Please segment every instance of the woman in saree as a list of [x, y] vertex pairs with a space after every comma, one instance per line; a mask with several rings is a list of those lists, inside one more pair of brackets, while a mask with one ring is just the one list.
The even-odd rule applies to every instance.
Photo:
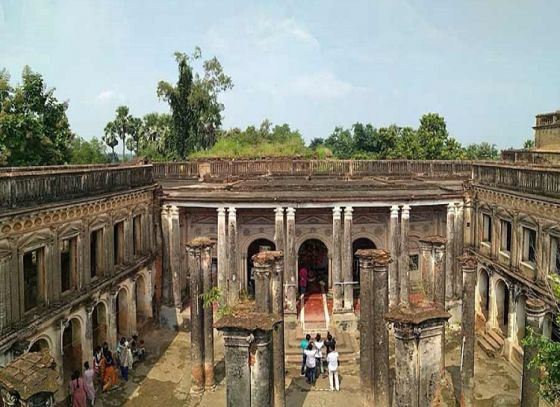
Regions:
[[107, 351], [104, 355], [102, 364], [103, 368], [102, 367], [103, 373], [103, 392], [110, 390], [114, 386], [118, 385], [119, 382], [114, 360], [111, 352]]

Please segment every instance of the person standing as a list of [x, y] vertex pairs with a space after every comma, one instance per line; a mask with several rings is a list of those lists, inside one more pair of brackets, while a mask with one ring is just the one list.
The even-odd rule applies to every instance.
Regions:
[[304, 297], [307, 289], [308, 279], [308, 271], [306, 267], [301, 267], [299, 271], [299, 277], [298, 282], [299, 280], [300, 295]]
[[322, 349], [324, 345], [324, 340], [322, 340], [321, 335], [318, 333], [315, 338], [314, 345], [316, 352], [315, 356], [316, 360], [316, 366], [317, 372], [316, 376], [319, 377], [319, 373], [324, 375], [323, 358]]
[[336, 341], [334, 337], [332, 336], [330, 332], [327, 332], [327, 337], [324, 343], [327, 351], [327, 355], [334, 349], [336, 345]]
[[128, 381], [128, 378], [129, 368], [132, 364], [132, 355], [130, 349], [129, 344], [126, 340], [123, 347], [121, 350], [120, 359], [120, 366], [121, 376], [124, 381]]
[[112, 354], [108, 349], [104, 355], [102, 364], [103, 368], [103, 392], [110, 390], [114, 386], [118, 385], [118, 380], [117, 373], [115, 369], [115, 362], [113, 358]]
[[87, 407], [87, 399], [85, 387], [83, 379], [80, 377], [80, 373], [77, 369], [72, 375], [71, 380], [70, 387], [72, 398], [72, 407]]
[[326, 357], [327, 361], [328, 374], [329, 376], [330, 391], [334, 390], [339, 391], [339, 383], [338, 368], [339, 364], [338, 359], [339, 356], [335, 345], [333, 345], [331, 350]]
[[306, 377], [306, 382], [309, 384], [315, 384], [316, 378], [315, 374], [316, 364], [316, 360], [315, 356], [316, 352], [312, 343], [309, 343], [307, 348], [304, 352], [306, 357], [306, 369], [305, 373]]
[[304, 339], [302, 339], [300, 343], [300, 347], [302, 351], [302, 360], [301, 371], [300, 375], [303, 376], [305, 375], [306, 363], [306, 356], [305, 351], [307, 348], [311, 339], [311, 335], [307, 334]]
[[84, 373], [83, 375], [84, 385], [87, 397], [93, 407], [95, 401], [95, 392], [94, 379], [95, 373], [93, 369], [89, 367], [89, 362], [86, 361], [84, 364]]

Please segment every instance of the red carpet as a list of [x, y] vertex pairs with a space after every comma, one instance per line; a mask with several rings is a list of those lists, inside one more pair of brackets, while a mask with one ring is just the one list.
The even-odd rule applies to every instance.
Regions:
[[316, 329], [326, 329], [326, 321], [322, 294], [318, 293], [314, 293], [305, 297], [304, 314], [304, 326], [305, 330]]

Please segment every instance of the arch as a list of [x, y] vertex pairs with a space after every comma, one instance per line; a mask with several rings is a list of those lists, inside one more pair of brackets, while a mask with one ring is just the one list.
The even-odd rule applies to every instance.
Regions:
[[323, 241], [319, 239], [312, 238], [304, 241], [302, 243], [298, 248], [298, 269], [305, 267], [308, 271], [308, 281], [307, 292], [309, 293], [325, 291], [325, 286], [328, 287], [331, 280], [329, 266], [329, 250]]
[[353, 261], [353, 281], [357, 283], [354, 286], [355, 291], [357, 291], [357, 295], [359, 295], [360, 270], [360, 266], [359, 259], [356, 255], [357, 250], [366, 249], [376, 249], [377, 247], [375, 243], [370, 239], [365, 237], [361, 237], [354, 240], [352, 245]]
[[488, 320], [489, 312], [489, 304], [490, 300], [489, 285], [490, 278], [488, 273], [485, 269], [481, 269], [479, 273], [477, 288], [478, 292], [479, 302], [478, 307], [483, 316], [486, 321]]
[[92, 344], [94, 348], [97, 346], [102, 344], [107, 341], [108, 326], [107, 315], [107, 308], [106, 304], [102, 300], [96, 304], [93, 310], [92, 315], [92, 336], [93, 342]]
[[497, 326], [501, 330], [503, 334], [507, 337], [508, 329], [509, 299], [509, 290], [507, 285], [503, 279], [497, 279], [494, 285], [495, 299], [496, 318]]
[[149, 293], [145, 278], [143, 275], [139, 275], [136, 281], [135, 287], [136, 299], [136, 311], [137, 331], [150, 316], [151, 307], [149, 303]]
[[34, 341], [29, 347], [29, 352], [39, 352], [47, 348], [50, 352], [51, 347], [50, 340], [45, 337], [40, 337]]
[[257, 238], [250, 243], [247, 248], [246, 255], [247, 253], [246, 270], [247, 291], [248, 297], [254, 298], [255, 292], [255, 288], [254, 271], [252, 257], [258, 253], [266, 247], [270, 247], [270, 250], [275, 250], [275, 243], [269, 239], [263, 238]]
[[67, 383], [74, 370], [81, 370], [82, 364], [82, 324], [78, 318], [74, 317], [68, 321], [62, 335], [63, 366], [63, 370], [65, 381]]
[[525, 305], [526, 297], [523, 295], [519, 295], [517, 298], [516, 306], [515, 310], [516, 314], [516, 326], [517, 330], [516, 335], [518, 344], [521, 345], [522, 341], [525, 336], [525, 324], [526, 314]]
[[130, 336], [129, 321], [129, 300], [130, 296], [127, 287], [122, 286], [119, 290], [117, 294], [116, 305], [116, 315], [117, 335], [120, 339], [121, 336]]

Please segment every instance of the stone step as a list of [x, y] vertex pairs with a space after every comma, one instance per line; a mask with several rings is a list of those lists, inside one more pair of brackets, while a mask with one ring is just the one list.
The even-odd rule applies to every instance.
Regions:
[[496, 356], [496, 352], [494, 348], [491, 344], [489, 344], [485, 337], [478, 337], [477, 340], [478, 345], [479, 345], [484, 352], [490, 357], [492, 357], [492, 358]]
[[502, 348], [502, 346], [499, 341], [495, 339], [495, 337], [486, 333], [483, 337], [487, 343], [491, 345], [493, 349], [497, 352]]
[[501, 331], [493, 330], [494, 329], [487, 331], [486, 336], [488, 336], [492, 338], [498, 345], [500, 348], [504, 345], [505, 339]]

